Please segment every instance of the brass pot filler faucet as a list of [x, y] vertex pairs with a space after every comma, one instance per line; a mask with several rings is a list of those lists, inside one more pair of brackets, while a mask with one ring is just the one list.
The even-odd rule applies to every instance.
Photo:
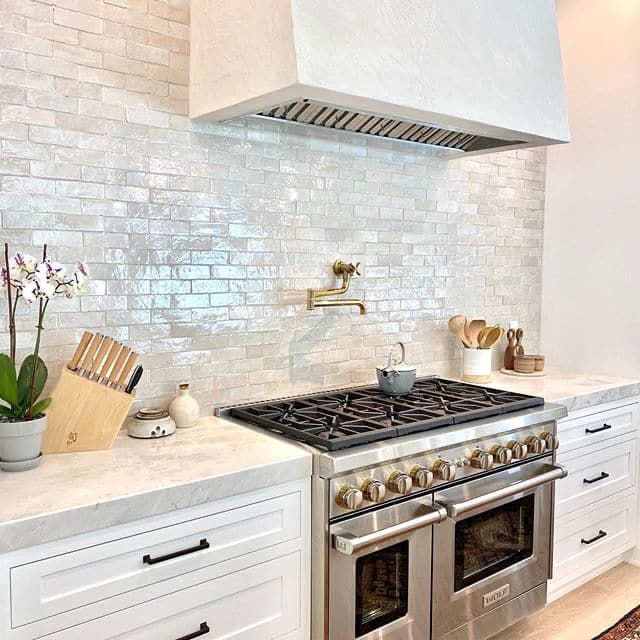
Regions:
[[339, 298], [322, 299], [332, 296], [339, 296], [347, 293], [352, 275], [361, 275], [358, 270], [360, 263], [353, 264], [347, 263], [341, 260], [336, 260], [333, 265], [333, 271], [336, 276], [342, 276], [343, 280], [342, 287], [335, 289], [321, 290], [307, 289], [307, 309], [312, 310], [318, 307], [341, 306], [358, 306], [361, 315], [366, 314], [366, 308], [363, 302], [359, 299]]

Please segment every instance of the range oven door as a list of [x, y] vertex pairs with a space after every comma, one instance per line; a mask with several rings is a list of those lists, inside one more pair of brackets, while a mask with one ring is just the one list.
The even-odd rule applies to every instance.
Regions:
[[446, 517], [446, 512], [440, 507], [435, 508], [418, 499], [387, 507], [330, 526], [331, 547], [329, 553], [329, 640], [423, 640], [429, 636], [432, 527]]
[[[491, 626], [491, 617], [484, 614], [503, 606], [502, 614], [495, 618], [498, 627], [487, 631], [486, 638], [529, 612], [519, 597], [546, 582], [550, 571], [552, 535], [553, 481], [566, 476], [566, 471], [561, 467], [538, 461], [504, 470], [497, 474], [456, 486], [437, 494], [434, 500], [448, 511], [448, 519], [436, 527], [434, 533], [434, 548], [433, 639], [478, 637], [478, 627], [464, 631], [464, 626], [485, 615], [483, 629]], [[506, 605], [513, 603], [513, 613]]]

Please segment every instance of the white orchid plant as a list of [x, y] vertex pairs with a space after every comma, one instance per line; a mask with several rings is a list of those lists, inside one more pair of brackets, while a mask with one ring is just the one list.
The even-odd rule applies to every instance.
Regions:
[[[75, 270], [69, 271], [60, 263], [47, 256], [47, 245], [43, 249], [43, 255], [40, 261], [32, 256], [18, 252], [13, 257], [9, 257], [9, 249], [6, 243], [4, 249], [4, 265], [0, 272], [0, 287], [7, 293], [10, 346], [8, 354], [0, 354], [0, 399], [5, 404], [0, 404], [0, 417], [6, 421], [20, 421], [34, 419], [42, 415], [51, 402], [51, 398], [40, 399], [48, 376], [46, 365], [39, 355], [41, 336], [44, 326], [44, 319], [49, 302], [56, 297], [72, 298], [83, 291], [90, 274], [85, 263], [78, 261]], [[18, 370], [16, 364], [16, 313], [20, 299], [29, 304], [37, 303], [38, 310], [34, 351], [26, 357]]]

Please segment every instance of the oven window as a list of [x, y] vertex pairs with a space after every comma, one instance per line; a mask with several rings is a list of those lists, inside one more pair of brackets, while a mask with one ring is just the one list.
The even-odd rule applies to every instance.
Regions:
[[531, 495], [455, 523], [455, 555], [454, 588], [458, 591], [476, 582], [494, 574], [532, 555], [533, 551], [533, 540], [535, 496]]
[[406, 541], [359, 558], [356, 563], [356, 637], [362, 636], [406, 615], [408, 610], [409, 548], [409, 542]]

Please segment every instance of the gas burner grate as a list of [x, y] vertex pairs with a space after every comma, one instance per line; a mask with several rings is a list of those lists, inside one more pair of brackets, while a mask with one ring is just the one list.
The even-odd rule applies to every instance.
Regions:
[[376, 387], [364, 387], [348, 390], [317, 394], [271, 402], [240, 406], [231, 409], [232, 415], [256, 425], [301, 441], [330, 450], [336, 450], [385, 439], [538, 406], [545, 402], [542, 398], [432, 377], [417, 380], [411, 393], [404, 396], [386, 396]]

